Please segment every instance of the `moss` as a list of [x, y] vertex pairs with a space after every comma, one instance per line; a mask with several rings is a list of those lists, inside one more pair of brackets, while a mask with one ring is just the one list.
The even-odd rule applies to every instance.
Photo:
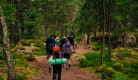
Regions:
[[0, 80], [7, 80], [7, 77], [5, 73], [0, 73]]
[[114, 64], [113, 67], [115, 70], [123, 70], [124, 65], [121, 63], [118, 62]]
[[31, 39], [24, 39], [19, 42], [25, 46], [30, 46], [32, 42], [33, 44], [35, 40]]

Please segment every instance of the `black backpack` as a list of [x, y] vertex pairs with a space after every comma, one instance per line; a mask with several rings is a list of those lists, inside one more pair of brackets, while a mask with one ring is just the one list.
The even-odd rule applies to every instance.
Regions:
[[53, 40], [50, 36], [48, 39], [47, 37], [46, 43], [46, 47], [47, 51], [52, 51], [52, 50], [55, 45], [54, 38]]

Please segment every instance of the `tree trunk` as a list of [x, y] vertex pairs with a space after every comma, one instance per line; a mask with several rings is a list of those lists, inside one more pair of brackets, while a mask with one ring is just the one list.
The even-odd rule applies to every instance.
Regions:
[[111, 31], [111, 15], [110, 8], [108, 8], [107, 17], [107, 23], [108, 27], [107, 25], [108, 29], [108, 46], [109, 54], [108, 52], [110, 60], [111, 60], [111, 34], [112, 36]]
[[119, 22], [123, 31], [123, 46], [126, 47], [126, 33], [124, 24], [120, 21]]
[[48, 35], [48, 33], [49, 23], [47, 22], [44, 27], [45, 29], [45, 37], [49, 36]]
[[22, 36], [21, 23], [21, 11], [20, 13], [19, 8], [21, 4], [20, 5], [20, 0], [16, 0], [15, 4], [16, 8], [16, 27], [18, 31], [16, 32], [18, 33], [17, 38], [18, 38], [17, 41], [20, 41], [22, 37], [21, 34]]
[[103, 59], [104, 57], [103, 51], [104, 53], [104, 47], [105, 43], [104, 45], [105, 39], [105, 28], [106, 24], [105, 15], [106, 17], [105, 12], [105, 1], [103, 0], [101, 0], [101, 5], [100, 3], [101, 7], [101, 14], [100, 12], [101, 16], [101, 21], [102, 35], [102, 42], [101, 55], [101, 61], [100, 61], [102, 65], [104, 61]]
[[87, 44], [91, 43], [90, 42], [90, 34], [88, 32], [87, 37]]
[[[3, 43], [4, 53], [6, 54], [6, 58], [8, 70], [8, 80], [16, 80], [16, 74], [15, 70], [14, 63], [10, 50], [10, 45], [9, 40], [7, 27], [5, 19], [3, 13], [2, 13], [0, 17], [0, 20], [2, 25], [3, 37]], [[1, 4], [0, 6], [0, 11], [2, 11]]]

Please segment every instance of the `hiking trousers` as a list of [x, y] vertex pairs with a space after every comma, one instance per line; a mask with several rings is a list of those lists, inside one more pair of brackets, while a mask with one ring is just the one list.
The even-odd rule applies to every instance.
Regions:
[[53, 80], [61, 80], [62, 67], [62, 64], [57, 64], [59, 65], [53, 65]]

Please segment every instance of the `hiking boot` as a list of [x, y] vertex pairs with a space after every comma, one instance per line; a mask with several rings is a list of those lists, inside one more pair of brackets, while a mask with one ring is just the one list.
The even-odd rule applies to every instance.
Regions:
[[51, 68], [49, 66], [48, 72], [51, 72]]
[[69, 63], [68, 65], [69, 69], [71, 66]]

